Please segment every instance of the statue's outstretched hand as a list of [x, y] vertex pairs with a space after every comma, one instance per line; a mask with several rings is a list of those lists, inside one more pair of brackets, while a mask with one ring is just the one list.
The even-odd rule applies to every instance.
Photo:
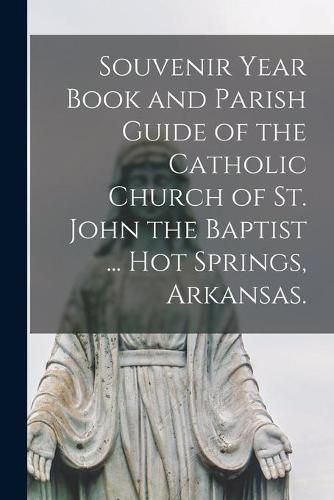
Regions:
[[52, 462], [55, 454], [57, 443], [56, 437], [54, 431], [46, 424], [42, 422], [35, 422], [30, 424], [29, 423], [27, 434], [27, 468], [29, 473], [34, 476], [35, 479], [44, 482], [50, 480], [50, 474]]
[[271, 479], [283, 478], [291, 469], [291, 465], [288, 454], [292, 452], [290, 441], [280, 429], [275, 424], [266, 424], [258, 429], [255, 434], [254, 441], [254, 451], [260, 465], [262, 471], [266, 479], [270, 480]]

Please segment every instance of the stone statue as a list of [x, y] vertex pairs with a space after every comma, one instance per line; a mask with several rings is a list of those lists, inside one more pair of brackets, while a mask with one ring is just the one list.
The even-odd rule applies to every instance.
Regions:
[[[292, 450], [288, 439], [272, 421], [259, 394], [248, 356], [239, 333], [232, 305], [228, 304], [214, 308], [210, 317], [195, 313], [188, 314], [158, 300], [175, 279], [174, 271], [159, 273], [141, 273], [140, 279], [126, 271], [124, 245], [131, 249], [145, 248], [153, 253], [162, 248], [169, 253], [180, 242], [147, 239], [144, 233], [141, 238], [126, 241], [110, 240], [99, 249], [87, 271], [74, 288], [66, 309], [60, 331], [73, 332], [58, 334], [28, 420], [28, 499], [36, 500], [289, 500], [288, 476], [291, 466], [288, 456]], [[188, 180], [173, 173], [167, 168], [171, 147], [168, 143], [136, 144], [123, 152], [117, 162], [115, 184], [152, 187], [158, 191], [162, 186], [186, 184]], [[175, 216], [170, 207], [125, 207], [111, 216], [111, 220], [164, 220]], [[190, 219], [191, 215], [184, 209], [176, 218]], [[106, 271], [111, 262], [120, 272], [110, 273]], [[177, 333], [156, 333], [168, 330], [169, 323]], [[190, 265], [183, 273], [195, 273]], [[139, 325], [142, 333], [131, 333]], [[191, 253], [191, 245], [185, 241], [187, 251]]]

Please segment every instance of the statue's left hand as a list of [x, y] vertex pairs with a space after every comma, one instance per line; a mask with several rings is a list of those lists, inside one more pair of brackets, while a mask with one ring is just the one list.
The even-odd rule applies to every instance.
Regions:
[[291, 465], [288, 454], [292, 452], [290, 441], [282, 431], [275, 424], [266, 424], [258, 429], [255, 434], [254, 441], [254, 451], [264, 475], [268, 480], [272, 479], [283, 478], [291, 469]]

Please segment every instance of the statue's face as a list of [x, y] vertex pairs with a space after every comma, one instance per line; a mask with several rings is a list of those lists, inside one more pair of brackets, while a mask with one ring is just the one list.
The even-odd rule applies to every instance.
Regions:
[[[178, 181], [175, 175], [169, 170], [168, 166], [162, 163], [152, 163], [139, 165], [131, 169], [128, 175], [127, 184], [128, 189], [135, 189], [136, 194], [141, 195], [143, 189], [150, 189], [154, 190], [154, 199], [157, 204], [160, 204], [166, 195], [166, 202], [161, 206], [156, 206], [151, 203], [151, 197], [149, 193], [147, 195], [147, 206], [143, 206], [143, 202], [139, 200], [135, 206], [129, 206], [130, 212], [134, 219], [151, 220], [166, 220], [171, 209], [169, 205], [169, 189], [178, 187]], [[167, 189], [166, 193], [163, 192], [163, 188]]]

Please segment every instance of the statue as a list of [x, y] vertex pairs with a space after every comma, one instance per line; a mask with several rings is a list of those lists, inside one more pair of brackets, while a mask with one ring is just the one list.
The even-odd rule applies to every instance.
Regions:
[[[192, 312], [191, 317], [158, 300], [175, 279], [175, 272], [141, 274], [140, 280], [125, 270], [124, 248], [172, 251], [180, 241], [149, 239], [143, 233], [141, 238], [107, 241], [98, 251], [87, 271], [74, 288], [63, 317], [60, 331], [69, 332], [58, 334], [28, 420], [28, 446], [27, 459], [29, 475], [28, 498], [34, 500], [289, 500], [288, 475], [291, 467], [289, 457], [292, 450], [288, 439], [272, 421], [260, 396], [247, 353], [244, 348], [232, 304], [214, 307], [209, 318]], [[184, 176], [174, 174], [167, 168], [172, 146], [166, 143], [135, 144], [125, 150], [118, 159], [114, 185], [120, 184], [132, 187], [152, 187], [158, 192], [161, 187], [173, 185], [185, 186], [188, 181]], [[173, 218], [191, 221], [192, 216], [185, 207], [177, 211], [169, 207], [127, 206], [112, 214], [109, 220], [163, 220]], [[166, 331], [166, 322], [182, 333], [156, 333]], [[120, 272], [110, 273], [106, 271], [111, 262]], [[136, 331], [134, 325], [140, 325], [142, 333], [125, 333]], [[185, 241], [188, 253], [192, 251], [190, 241]], [[195, 273], [190, 265], [183, 273]], [[161, 304], [158, 310], [150, 304]]]

